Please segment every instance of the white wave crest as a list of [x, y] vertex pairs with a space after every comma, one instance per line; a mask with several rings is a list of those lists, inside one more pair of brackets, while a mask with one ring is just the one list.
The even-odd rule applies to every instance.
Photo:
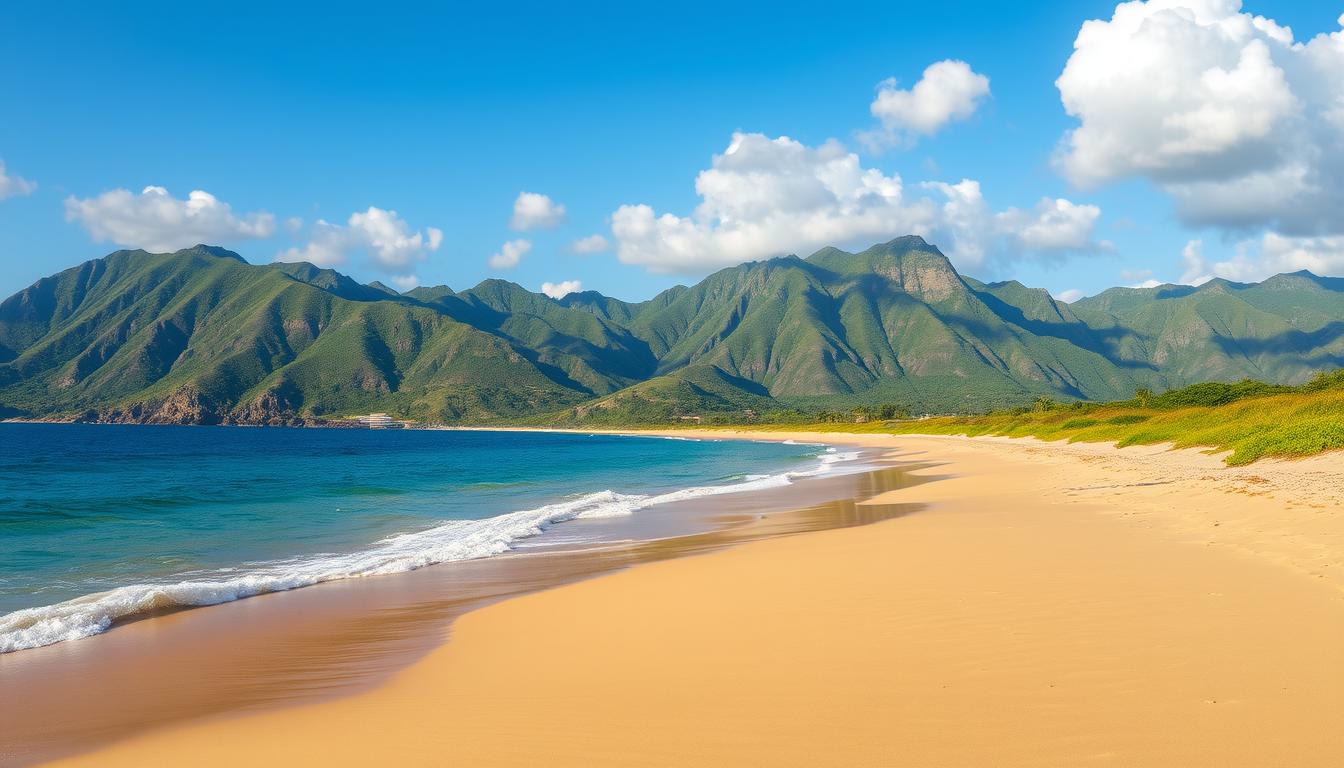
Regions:
[[858, 452], [840, 453], [832, 449], [820, 456], [818, 468], [765, 476], [752, 476], [734, 484], [697, 487], [651, 495], [621, 494], [608, 489], [532, 509], [512, 512], [481, 520], [451, 520], [425, 530], [388, 537], [361, 551], [345, 554], [320, 554], [249, 565], [244, 569], [220, 569], [213, 578], [193, 578], [169, 583], [128, 585], [46, 606], [23, 609], [0, 616], [0, 653], [13, 652], [103, 633], [116, 622], [160, 611], [223, 603], [270, 592], [284, 591], [330, 581], [403, 572], [435, 564], [487, 557], [509, 551], [517, 541], [535, 536], [554, 524], [578, 518], [604, 518], [629, 515], [650, 506], [718, 494], [747, 491], [788, 485], [792, 479], [826, 473], [837, 462], [854, 460]]

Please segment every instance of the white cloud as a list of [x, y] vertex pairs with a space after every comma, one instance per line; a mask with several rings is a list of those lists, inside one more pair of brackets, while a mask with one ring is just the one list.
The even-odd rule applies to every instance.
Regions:
[[1261, 241], [1261, 265], [1267, 274], [1308, 270], [1318, 275], [1344, 275], [1344, 236], [1298, 237], [1287, 237], [1271, 232], [1264, 235]]
[[1090, 186], [1128, 177], [1148, 178], [1174, 197], [1179, 216], [1188, 223], [1238, 229], [1269, 226], [1289, 235], [1340, 234], [1344, 227], [1344, 131], [1344, 30], [1295, 43], [1291, 30], [1270, 19], [1241, 12], [1241, 0], [1156, 0], [1120, 3], [1109, 21], [1088, 21], [1080, 29], [1071, 58], [1056, 83], [1067, 112], [1080, 120], [1079, 126], [1064, 137], [1056, 162], [1074, 183]]
[[1054, 294], [1054, 298], [1059, 301], [1065, 303], [1072, 303], [1086, 296], [1083, 291], [1079, 289], [1066, 289], [1058, 292]]
[[870, 106], [870, 112], [881, 122], [881, 128], [861, 135], [865, 142], [875, 149], [891, 144], [912, 143], [920, 136], [933, 135], [950, 122], [969, 118], [990, 92], [989, 79], [973, 71], [966, 62], [958, 60], [944, 60], [932, 64], [924, 70], [922, 77], [910, 90], [900, 90], [894, 77], [879, 84], [878, 94]]
[[520, 192], [513, 205], [513, 211], [509, 226], [516, 231], [523, 231], [539, 229], [552, 229], [560, 225], [565, 220], [566, 210], [564, 205], [556, 203], [547, 195], [529, 192]]
[[667, 213], [659, 215], [648, 205], [622, 205], [611, 217], [619, 260], [661, 273], [694, 273], [751, 260], [866, 238], [878, 238], [924, 230], [937, 213], [933, 204], [906, 205], [900, 177], [860, 167], [859, 158], [833, 139], [814, 149], [787, 137], [772, 139], [757, 133], [735, 133], [725, 153], [714, 156], [710, 168], [699, 173], [694, 186], [703, 200], [686, 218]]
[[348, 227], [362, 243], [367, 244], [379, 265], [388, 269], [406, 268], [414, 261], [423, 258], [427, 251], [435, 251], [441, 246], [443, 235], [442, 230], [428, 226], [424, 232], [411, 232], [409, 226], [393, 211], [370, 207], [366, 211], [353, 213], [348, 220]]
[[1091, 239], [1100, 209], [1063, 200], [1044, 199], [1034, 209], [993, 212], [983, 198], [978, 181], [964, 180], [958, 184], [928, 183], [919, 187], [938, 191], [945, 199], [940, 202], [925, 196], [907, 198], [901, 177], [862, 167], [858, 157], [833, 140], [813, 148], [789, 138], [737, 133], [724, 153], [713, 157], [711, 167], [697, 175], [696, 189], [703, 200], [690, 215], [658, 214], [648, 205], [622, 205], [611, 217], [618, 258], [623, 262], [642, 265], [654, 272], [692, 274], [756, 259], [810, 251], [826, 245], [844, 245], [889, 239], [904, 234], [921, 234], [941, 246], [959, 267], [979, 267], [1033, 255], [1050, 256], [1107, 249], [1108, 245]]
[[343, 226], [319, 219], [313, 224], [308, 243], [301, 247], [293, 247], [276, 255], [275, 260], [279, 262], [293, 262], [306, 261], [321, 267], [342, 266], [347, 260], [348, 252], [357, 247], [354, 236]]
[[571, 293], [582, 291], [582, 283], [578, 280], [566, 280], [558, 283], [544, 282], [541, 287], [542, 293], [554, 299], [558, 300]]
[[532, 248], [532, 243], [525, 239], [516, 239], [504, 243], [500, 250], [492, 255], [488, 261], [490, 267], [496, 269], [510, 269], [517, 266], [521, 260]]
[[1258, 238], [1245, 239], [1235, 244], [1232, 257], [1221, 261], [1211, 261], [1204, 256], [1202, 240], [1191, 240], [1183, 250], [1181, 264], [1183, 271], [1179, 283], [1199, 285], [1215, 277], [1241, 282], [1255, 282], [1277, 274], [1307, 270], [1318, 275], [1344, 275], [1344, 236], [1290, 237], [1268, 231]]
[[1097, 206], [1076, 204], [1064, 199], [1042, 198], [1034, 208], [1029, 210], [1010, 208], [998, 213], [991, 212], [977, 181], [964, 179], [959, 183], [927, 182], [921, 186], [940, 192], [946, 199], [931, 229], [935, 242], [947, 245], [959, 267], [974, 268], [1013, 261], [1026, 255], [1048, 258], [1057, 258], [1074, 253], [1092, 253], [1110, 250], [1111, 244], [1094, 240], [1095, 227], [1101, 212]]
[[1076, 204], [1066, 199], [1042, 198], [1032, 211], [1008, 210], [996, 215], [996, 222], [1001, 232], [1010, 237], [1015, 237], [1025, 250], [1043, 252], [1089, 252], [1111, 249], [1110, 243], [1093, 241], [1094, 230], [1102, 212], [1098, 206], [1087, 204]]
[[419, 285], [419, 278], [413, 274], [408, 274], [404, 275], [394, 275], [390, 279], [397, 289], [403, 292], [413, 289]]
[[0, 200], [12, 197], [27, 196], [36, 190], [37, 184], [17, 175], [8, 175], [4, 162], [0, 159]]
[[1181, 263], [1183, 271], [1177, 282], [1182, 284], [1199, 285], [1213, 278], [1203, 254], [1203, 241], [1198, 239], [1194, 239], [1187, 242], [1182, 251]]
[[609, 250], [611, 246], [607, 238], [600, 234], [595, 234], [578, 239], [572, 243], [571, 248], [575, 253], [586, 254], [601, 253]]
[[80, 223], [95, 241], [106, 241], [154, 252], [169, 252], [199, 244], [215, 244], [271, 236], [275, 230], [275, 216], [263, 211], [236, 216], [228, 204], [201, 190], [191, 191], [186, 200], [174, 199], [163, 186], [147, 186], [139, 195], [124, 189], [110, 190], [92, 198], [82, 199], [71, 196], [65, 199], [65, 219]]
[[319, 219], [312, 226], [308, 243], [301, 247], [291, 248], [277, 255], [275, 260], [284, 262], [307, 261], [320, 266], [335, 266], [345, 264], [352, 252], [362, 251], [368, 254], [376, 266], [385, 271], [401, 273], [403, 280], [409, 278], [408, 269], [441, 246], [443, 235], [442, 230], [429, 226], [423, 231], [412, 231], [410, 227], [396, 212], [371, 206], [367, 210], [351, 213], [344, 226]]
[[285, 229], [291, 234], [298, 234], [302, 229], [304, 221], [301, 217], [292, 216], [285, 219], [284, 224]]

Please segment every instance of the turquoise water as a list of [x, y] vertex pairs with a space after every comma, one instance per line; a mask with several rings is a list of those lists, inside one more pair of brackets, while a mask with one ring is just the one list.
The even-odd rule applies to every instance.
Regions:
[[404, 571], [430, 564], [494, 555], [576, 517], [628, 516], [657, 503], [730, 490], [787, 483], [792, 474], [822, 471], [837, 455], [815, 446], [550, 433], [0, 424], [0, 653], [100, 633], [118, 619], [160, 609], [214, 603], [336, 579]]

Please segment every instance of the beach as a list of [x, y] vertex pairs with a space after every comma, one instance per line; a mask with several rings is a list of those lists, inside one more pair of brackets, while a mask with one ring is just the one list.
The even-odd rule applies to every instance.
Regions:
[[910, 512], [863, 525], [803, 531], [689, 552], [482, 604], [455, 619], [447, 638], [375, 684], [337, 698], [256, 712], [214, 714], [131, 736], [58, 764], [97, 766], [283, 764], [533, 765], [1338, 765], [1344, 762], [1344, 641], [1344, 462], [1338, 454], [1229, 469], [1205, 453], [1000, 439], [676, 430], [675, 435], [848, 443], [882, 449], [927, 480], [879, 492], [859, 505], [910, 505]]

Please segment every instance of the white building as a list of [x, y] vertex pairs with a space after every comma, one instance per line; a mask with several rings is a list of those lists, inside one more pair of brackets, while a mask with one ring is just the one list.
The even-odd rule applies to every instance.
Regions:
[[358, 417], [357, 420], [361, 425], [371, 428], [385, 428], [398, 427], [402, 426], [400, 422], [394, 421], [387, 413], [373, 413], [368, 415]]

